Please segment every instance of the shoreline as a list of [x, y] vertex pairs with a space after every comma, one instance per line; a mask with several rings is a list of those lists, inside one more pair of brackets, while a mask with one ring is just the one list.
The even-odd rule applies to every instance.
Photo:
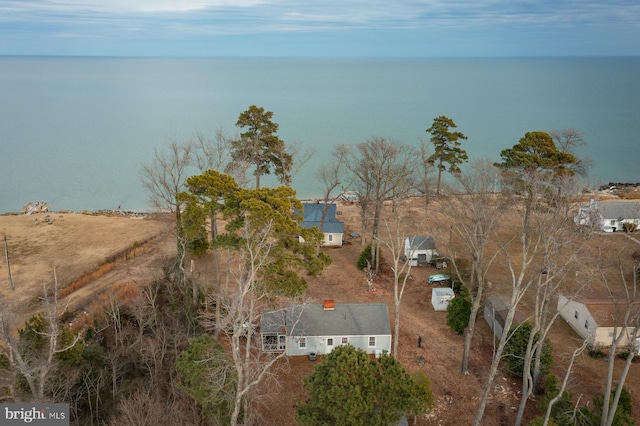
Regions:
[[60, 211], [52, 210], [24, 213], [26, 212], [8, 212], [0, 213], [0, 216], [24, 216], [47, 215], [53, 215], [76, 214], [92, 216], [105, 216], [112, 217], [116, 216], [129, 217], [148, 217], [165, 214], [168, 212], [149, 212], [129, 211], [121, 210], [102, 209], [98, 210], [58, 210]]

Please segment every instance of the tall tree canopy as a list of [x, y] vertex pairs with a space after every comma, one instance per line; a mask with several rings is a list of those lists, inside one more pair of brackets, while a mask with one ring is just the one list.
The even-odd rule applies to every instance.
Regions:
[[338, 346], [329, 354], [324, 356], [321, 364], [316, 366], [312, 375], [304, 378], [304, 387], [309, 397], [307, 401], [298, 403], [296, 420], [301, 424], [316, 425], [356, 426], [361, 425], [385, 425], [396, 424], [404, 414], [419, 414], [429, 409], [432, 403], [432, 396], [428, 379], [423, 375], [419, 377], [410, 376], [396, 359], [386, 354], [372, 361], [367, 353], [350, 345]]
[[272, 167], [279, 181], [286, 184], [290, 183], [290, 171], [292, 163], [292, 157], [287, 151], [284, 143], [277, 135], [279, 125], [272, 121], [273, 112], [264, 110], [264, 108], [251, 105], [247, 110], [241, 113], [236, 123], [237, 127], [245, 130], [238, 140], [232, 141], [232, 157], [234, 161], [242, 161], [255, 165], [256, 189], [260, 187], [260, 179], [262, 175], [271, 173]]
[[[268, 230], [270, 263], [260, 271], [262, 281], [270, 290], [280, 293], [301, 294], [306, 287], [305, 281], [294, 272], [300, 268], [317, 268], [315, 246], [322, 239], [322, 234], [317, 228], [307, 229], [298, 225], [302, 218], [295, 214], [295, 210], [302, 210], [302, 204], [295, 196], [295, 190], [286, 186], [274, 188], [267, 187], [249, 190], [239, 187], [231, 177], [213, 170], [209, 170], [201, 175], [190, 177], [186, 183], [190, 191], [180, 194], [186, 205], [186, 216], [204, 220], [207, 216], [215, 218], [220, 211], [226, 222], [224, 231], [216, 230], [213, 234], [211, 245], [215, 247], [228, 246], [241, 246], [242, 239], [263, 238], [262, 233]], [[305, 243], [299, 241], [296, 236], [302, 236]], [[243, 235], [248, 230], [256, 235]], [[200, 229], [196, 224], [192, 224], [195, 230]], [[213, 227], [217, 221], [212, 221]], [[202, 221], [199, 226], [205, 226]]]
[[501, 168], [523, 173], [540, 172], [550, 172], [559, 176], [566, 175], [572, 175], [574, 172], [570, 166], [576, 162], [576, 158], [570, 153], [558, 149], [553, 139], [548, 133], [539, 131], [528, 132], [520, 139], [518, 143], [511, 148], [501, 151], [502, 163], [496, 164]]
[[[449, 130], [457, 127], [453, 120], [445, 116], [439, 116], [433, 120], [432, 126], [425, 131], [432, 135], [431, 140], [435, 147], [434, 152], [427, 160], [429, 163], [436, 166], [438, 170], [437, 189], [437, 194], [440, 194], [441, 175], [443, 171], [447, 171], [456, 174], [461, 172], [459, 165], [468, 160], [467, 152], [459, 146], [461, 146], [460, 139], [466, 140], [467, 138], [463, 133]], [[447, 170], [447, 163], [449, 166]]]

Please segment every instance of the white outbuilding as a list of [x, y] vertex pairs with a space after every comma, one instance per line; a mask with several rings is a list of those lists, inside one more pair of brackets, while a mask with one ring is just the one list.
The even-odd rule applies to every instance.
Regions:
[[434, 310], [439, 311], [446, 311], [450, 300], [454, 298], [455, 296], [453, 289], [446, 287], [437, 287], [432, 289], [432, 295], [431, 300]]

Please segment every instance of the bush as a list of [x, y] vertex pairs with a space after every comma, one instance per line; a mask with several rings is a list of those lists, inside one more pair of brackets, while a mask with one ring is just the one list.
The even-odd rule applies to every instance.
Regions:
[[[528, 342], [533, 326], [527, 321], [519, 325], [514, 327], [510, 331], [510, 335], [505, 345], [503, 356], [507, 370], [516, 377], [523, 377], [524, 361]], [[552, 363], [552, 351], [550, 342], [547, 338], [542, 346], [541, 367], [541, 378], [547, 374]], [[538, 341], [539, 337], [538, 332], [534, 337], [534, 343]], [[531, 367], [533, 370], [533, 361]]]
[[[549, 425], [570, 425], [575, 414], [574, 409], [573, 396], [565, 390], [560, 397], [554, 404], [551, 410], [551, 415]], [[547, 408], [551, 400], [558, 395], [560, 388], [560, 384], [555, 375], [549, 375], [544, 382], [544, 395], [539, 401], [538, 405], [539, 409], [542, 413], [546, 413]], [[543, 425], [544, 414], [534, 419], [531, 425]]]
[[362, 270], [365, 270], [368, 266], [372, 266], [373, 264], [371, 261], [371, 246], [369, 243], [361, 253], [357, 262], [357, 267]]
[[[630, 426], [635, 424], [633, 419], [632, 410], [632, 401], [630, 393], [626, 388], [622, 388], [618, 404], [614, 416], [612, 424], [614, 426]], [[586, 411], [587, 416], [592, 420], [592, 424], [598, 424], [603, 408], [604, 399], [603, 396], [598, 396], [593, 398], [593, 411]], [[615, 389], [611, 391], [610, 400], [612, 403], [615, 393]], [[610, 407], [611, 410], [614, 407]]]
[[447, 325], [458, 334], [463, 334], [465, 329], [468, 325], [472, 306], [470, 301], [465, 297], [457, 297], [451, 300], [450, 299], [447, 309]]
[[306, 270], [309, 276], [319, 276], [322, 271], [324, 270], [325, 264], [322, 260], [318, 258], [314, 258], [306, 262]]
[[588, 350], [588, 356], [595, 359], [601, 359], [605, 357], [605, 353], [603, 352], [601, 348], [592, 348]]
[[328, 266], [332, 264], [333, 260], [330, 256], [322, 252], [318, 254], [318, 258], [323, 262], [325, 266]]

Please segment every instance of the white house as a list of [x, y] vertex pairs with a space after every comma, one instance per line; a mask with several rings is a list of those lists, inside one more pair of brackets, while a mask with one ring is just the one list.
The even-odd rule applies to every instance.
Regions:
[[391, 328], [389, 320], [388, 308], [386, 304], [336, 304], [329, 300], [321, 304], [303, 304], [280, 310], [262, 310], [261, 329], [262, 350], [266, 352], [284, 352], [288, 355], [328, 354], [337, 346], [349, 344], [370, 354], [379, 354], [391, 351]]
[[413, 236], [405, 238], [404, 255], [411, 266], [425, 266], [430, 263], [433, 257], [437, 257], [438, 255], [435, 244], [435, 240], [433, 236]]
[[446, 311], [448, 307], [449, 301], [453, 299], [455, 296], [453, 289], [448, 287], [437, 287], [432, 289], [432, 295], [431, 300], [434, 310], [439, 311]]
[[[336, 204], [325, 204], [303, 203], [303, 211], [296, 211], [296, 213], [302, 216], [304, 220], [299, 224], [305, 228], [311, 228], [315, 226], [322, 231], [324, 235], [323, 246], [334, 246], [338, 247], [342, 246], [344, 233], [344, 223], [336, 218], [337, 208]], [[322, 223], [322, 211], [326, 207], [324, 223]]]
[[[619, 347], [630, 347], [635, 329], [622, 324], [622, 316], [630, 306], [624, 294], [615, 294], [611, 296], [607, 294], [594, 294], [578, 296], [573, 299], [560, 295], [558, 299], [557, 309], [564, 320], [573, 328], [575, 332], [588, 342], [592, 347], [607, 346], [611, 345], [616, 335], [623, 334]], [[640, 302], [635, 302], [630, 307], [636, 314], [640, 308]]]
[[[505, 297], [499, 296], [489, 296], [484, 305], [483, 317], [497, 338], [501, 338], [504, 331], [507, 316], [509, 312], [511, 303], [510, 300]], [[511, 327], [518, 325], [525, 321], [524, 315], [516, 308], [513, 321]]]
[[598, 202], [592, 199], [588, 205], [579, 207], [578, 211], [574, 219], [575, 224], [585, 226], [589, 226], [604, 232], [610, 232], [623, 231], [624, 223], [633, 223], [636, 227], [640, 226], [640, 203], [632, 201], [604, 201]]

